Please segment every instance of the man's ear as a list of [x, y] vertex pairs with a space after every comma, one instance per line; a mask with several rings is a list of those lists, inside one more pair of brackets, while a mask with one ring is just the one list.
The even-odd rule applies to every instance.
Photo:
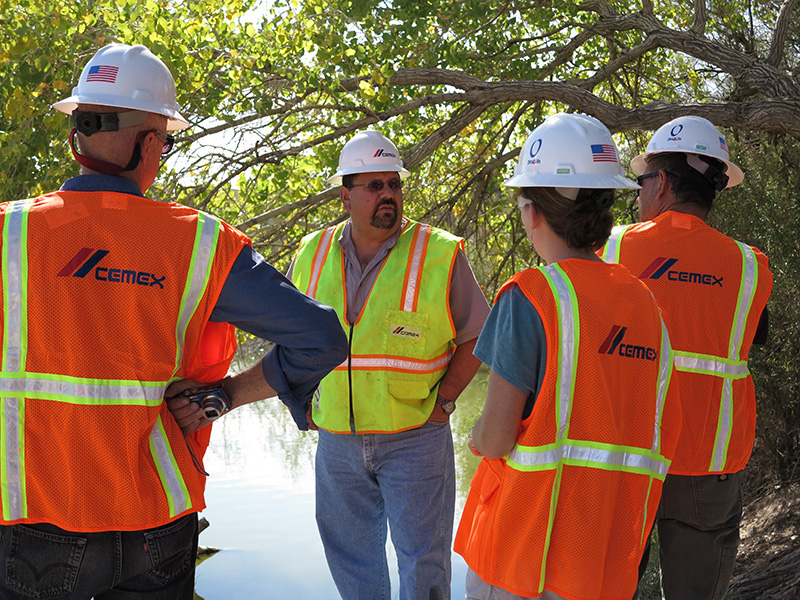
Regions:
[[346, 186], [340, 186], [340, 198], [342, 202], [343, 208], [349, 211], [351, 207], [350, 204], [350, 199], [349, 195], [350, 191]]

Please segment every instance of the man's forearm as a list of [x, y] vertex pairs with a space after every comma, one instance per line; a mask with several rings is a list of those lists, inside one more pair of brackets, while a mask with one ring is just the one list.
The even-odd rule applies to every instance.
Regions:
[[474, 376], [481, 363], [479, 359], [473, 355], [473, 350], [478, 338], [476, 337], [457, 346], [447, 371], [440, 384], [439, 393], [445, 399], [455, 401]]

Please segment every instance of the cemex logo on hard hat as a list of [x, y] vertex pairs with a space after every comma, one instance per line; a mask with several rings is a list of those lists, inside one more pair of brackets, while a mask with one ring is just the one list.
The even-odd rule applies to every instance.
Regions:
[[598, 350], [600, 354], [612, 355], [616, 353], [618, 356], [653, 361], [658, 357], [658, 351], [652, 347], [621, 343], [627, 331], [627, 327], [617, 325], [613, 325], [609, 334]]
[[373, 157], [375, 158], [382, 157], [387, 157], [396, 158], [397, 155], [393, 153], [385, 151], [383, 148], [377, 150]]
[[158, 277], [153, 273], [128, 269], [101, 267], [97, 265], [109, 254], [109, 250], [96, 250], [88, 248], [82, 248], [62, 269], [58, 274], [59, 277], [68, 277], [83, 278], [93, 271], [95, 280], [114, 283], [133, 284], [148, 287], [158, 286], [159, 288], [164, 289], [165, 276]]
[[679, 259], [659, 257], [654, 260], [639, 276], [640, 279], [644, 279], [659, 280], [666, 272], [667, 280], [676, 282], [693, 283], [704, 285], [722, 287], [723, 277], [717, 277], [714, 275], [675, 270], [671, 268], [678, 262]]

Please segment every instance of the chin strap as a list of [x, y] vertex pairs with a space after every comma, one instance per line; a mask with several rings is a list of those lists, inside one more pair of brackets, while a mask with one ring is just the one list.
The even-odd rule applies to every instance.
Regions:
[[125, 171], [131, 171], [137, 168], [141, 159], [141, 149], [139, 141], [136, 142], [131, 158], [126, 166], [122, 167], [115, 164], [111, 163], [85, 155], [80, 154], [77, 149], [75, 143], [75, 136], [77, 129], [73, 128], [69, 135], [69, 144], [73, 155], [76, 161], [83, 166], [99, 173], [110, 175], [115, 175]]

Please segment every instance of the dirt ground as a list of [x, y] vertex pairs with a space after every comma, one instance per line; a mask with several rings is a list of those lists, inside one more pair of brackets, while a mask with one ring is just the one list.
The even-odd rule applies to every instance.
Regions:
[[743, 490], [743, 518], [740, 531], [741, 543], [731, 584], [725, 600], [800, 600], [800, 481], [778, 483], [768, 480], [765, 469], [759, 469], [757, 457], [744, 471]]

